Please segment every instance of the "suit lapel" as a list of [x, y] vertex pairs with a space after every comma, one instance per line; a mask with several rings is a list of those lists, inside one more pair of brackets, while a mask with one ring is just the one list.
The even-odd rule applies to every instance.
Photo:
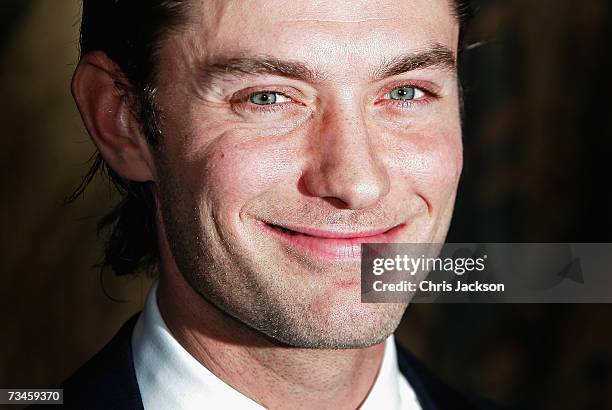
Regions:
[[142, 410], [143, 406], [133, 364], [131, 337], [138, 315], [138, 313], [126, 322], [109, 343], [59, 388], [64, 388], [64, 403], [67, 408], [92, 409]]
[[408, 352], [396, 341], [397, 352], [399, 369], [406, 378], [414, 390], [423, 410], [472, 410], [478, 407], [475, 405], [431, 373], [418, 359]]

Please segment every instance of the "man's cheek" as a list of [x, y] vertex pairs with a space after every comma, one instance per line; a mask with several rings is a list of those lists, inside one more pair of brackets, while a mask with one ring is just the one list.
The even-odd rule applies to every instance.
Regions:
[[456, 189], [462, 167], [462, 147], [460, 133], [450, 130], [445, 132], [441, 131], [433, 135], [429, 134], [413, 135], [405, 139], [403, 144], [398, 144], [392, 156], [394, 158], [392, 166], [401, 177], [401, 185], [425, 199], [434, 210], [445, 206], [446, 200]]
[[423, 144], [423, 149], [431, 162], [430, 173], [433, 182], [440, 185], [455, 184], [461, 173], [463, 158], [461, 135], [460, 129], [450, 128], [448, 129], [440, 130], [434, 134], [432, 138], [428, 138], [425, 144]]
[[430, 170], [421, 182], [419, 181], [418, 187], [431, 202], [434, 214], [442, 215], [446, 214], [453, 205], [462, 165], [462, 152], [460, 146], [448, 144], [430, 152], [429, 157], [431, 165]]
[[216, 146], [205, 159], [207, 172], [206, 182], [211, 187], [207, 190], [218, 200], [227, 204], [233, 203], [232, 208], [240, 207], [251, 199], [271, 190], [276, 190], [284, 186], [291, 187], [288, 178], [296, 172], [296, 153], [283, 147], [274, 147], [272, 142], [267, 146], [260, 144], [256, 147], [238, 143]]
[[427, 165], [423, 170], [420, 181], [417, 181], [417, 185], [428, 192], [430, 196], [446, 197], [451, 193], [455, 191], [461, 173], [462, 165], [462, 151], [460, 143], [454, 143], [448, 140], [443, 143], [431, 148], [424, 153]]
[[412, 130], [408, 132], [391, 134], [387, 147], [388, 151], [387, 163], [390, 168], [400, 169], [406, 176], [417, 179], [426, 178], [436, 182], [447, 179], [453, 180], [458, 178], [462, 168], [462, 151], [461, 134], [458, 129], [437, 129], [433, 123], [431, 129], [419, 130]]

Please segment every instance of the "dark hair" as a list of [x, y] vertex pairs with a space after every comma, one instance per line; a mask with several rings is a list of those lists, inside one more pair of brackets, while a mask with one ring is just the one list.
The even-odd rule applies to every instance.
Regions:
[[[161, 116], [155, 102], [156, 69], [159, 46], [164, 37], [184, 19], [187, 0], [83, 0], [80, 45], [81, 57], [92, 51], [102, 51], [117, 65], [131, 86], [128, 90], [121, 90], [129, 94], [133, 109], [140, 121], [142, 130], [152, 148], [158, 150], [161, 136]], [[113, 171], [104, 161], [100, 154], [96, 153], [90, 168], [79, 186], [66, 201], [71, 202], [81, 195], [96, 175], [100, 173], [105, 174], [115, 187], [122, 198], [119, 204], [98, 222], [98, 232], [108, 231], [101, 268], [110, 268], [118, 275], [127, 275], [143, 271], [152, 272], [156, 266], [158, 258], [157, 232], [155, 222], [155, 204], [150, 184], [125, 180]], [[463, 34], [470, 15], [469, 0], [451, 0]]]
[[[140, 121], [142, 131], [153, 149], [158, 149], [161, 136], [161, 119], [155, 101], [155, 91], [157, 59], [160, 42], [183, 19], [186, 0], [83, 0], [80, 42], [81, 57], [92, 51], [102, 51], [118, 66], [131, 88], [124, 91], [129, 95], [132, 107]], [[81, 195], [96, 175], [100, 173], [105, 174], [117, 190], [122, 199], [118, 205], [98, 222], [98, 232], [108, 231], [101, 268], [111, 268], [118, 275], [130, 275], [140, 270], [151, 271], [155, 267], [158, 255], [157, 235], [155, 223], [155, 206], [150, 184], [125, 180], [113, 171], [104, 161], [100, 154], [96, 152], [91, 166], [78, 187], [66, 201], [71, 202]], [[124, 88], [123, 84], [116, 83], [118, 88]]]

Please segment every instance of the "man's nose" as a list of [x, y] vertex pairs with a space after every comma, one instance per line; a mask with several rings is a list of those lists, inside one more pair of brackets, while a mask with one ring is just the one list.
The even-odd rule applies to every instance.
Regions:
[[352, 113], [345, 111], [336, 111], [323, 114], [318, 124], [318, 130], [311, 137], [311, 161], [303, 176], [304, 185], [310, 195], [330, 200], [335, 205], [347, 209], [363, 209], [373, 206], [388, 193], [390, 184], [389, 177], [381, 157], [380, 148], [377, 148], [375, 136], [369, 134], [362, 113]]

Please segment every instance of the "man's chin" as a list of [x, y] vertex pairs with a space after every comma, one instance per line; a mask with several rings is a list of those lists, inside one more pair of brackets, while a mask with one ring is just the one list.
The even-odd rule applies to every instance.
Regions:
[[258, 330], [276, 341], [289, 346], [300, 348], [323, 349], [357, 349], [370, 347], [383, 342], [395, 331], [400, 322], [407, 304], [377, 304], [378, 309], [374, 312], [369, 312], [366, 316], [348, 312], [333, 315], [322, 323], [320, 317], [312, 317], [305, 320], [284, 320], [283, 326], [278, 326], [273, 329], [260, 328]]
[[328, 350], [357, 349], [367, 348], [384, 342], [393, 332], [389, 332], [388, 334], [379, 335], [376, 339], [348, 339], [342, 338], [336, 339], [322, 338], [318, 339], [282, 340], [277, 340], [282, 343], [282, 344], [297, 348], [311, 349]]

